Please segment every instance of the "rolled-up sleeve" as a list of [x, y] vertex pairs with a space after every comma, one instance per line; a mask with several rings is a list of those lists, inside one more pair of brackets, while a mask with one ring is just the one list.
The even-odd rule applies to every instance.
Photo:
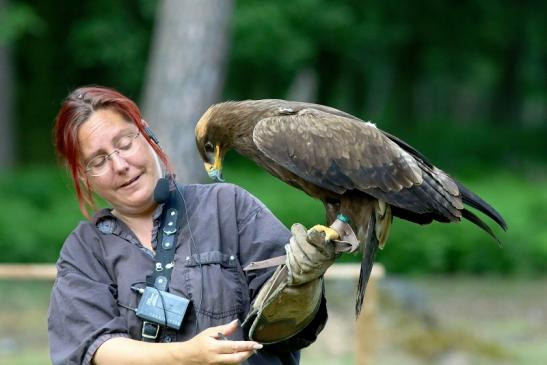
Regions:
[[89, 224], [83, 223], [68, 237], [64, 245], [57, 263], [57, 277], [52, 291], [49, 311], [48, 326], [51, 359], [53, 364], [90, 364], [92, 357], [99, 346], [107, 340], [113, 337], [128, 337], [127, 324], [125, 318], [121, 317], [117, 304], [117, 288], [100, 257], [98, 247], [100, 240], [98, 234]]

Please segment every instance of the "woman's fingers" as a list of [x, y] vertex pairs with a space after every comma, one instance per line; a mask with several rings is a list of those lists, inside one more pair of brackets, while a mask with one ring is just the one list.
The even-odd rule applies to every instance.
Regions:
[[222, 354], [226, 354], [244, 352], [253, 352], [262, 348], [263, 346], [257, 342], [251, 341], [232, 341], [229, 340], [225, 341], [220, 341], [216, 344], [218, 351], [218, 353]]
[[239, 341], [223, 340], [209, 339], [214, 342], [210, 350], [214, 353], [211, 363], [218, 364], [239, 364], [251, 356], [258, 350], [262, 348], [262, 345], [252, 341]]
[[240, 320], [236, 319], [232, 321], [231, 322], [221, 326], [216, 327], [218, 330], [218, 332], [225, 336], [229, 336], [233, 334], [237, 329], [239, 326], [239, 321]]
[[[212, 327], [209, 328], [203, 331], [202, 333], [214, 338], [221, 339], [223, 338], [223, 336], [228, 336], [234, 333], [237, 328], [238, 328], [239, 324], [239, 320], [235, 319], [235, 320], [223, 325]], [[219, 335], [220, 333], [222, 336]]]
[[240, 352], [229, 354], [219, 354], [217, 355], [217, 359], [219, 364], [239, 364], [247, 359], [253, 355], [255, 353], [252, 351], [249, 351], [245, 352]]
[[254, 341], [233, 341], [226, 337], [233, 334], [239, 326], [239, 321], [235, 320], [224, 325], [209, 328], [205, 330], [199, 335], [194, 338], [197, 346], [202, 349], [198, 353], [205, 354], [210, 354], [203, 363], [218, 364], [239, 364], [254, 354], [255, 352], [264, 346]]

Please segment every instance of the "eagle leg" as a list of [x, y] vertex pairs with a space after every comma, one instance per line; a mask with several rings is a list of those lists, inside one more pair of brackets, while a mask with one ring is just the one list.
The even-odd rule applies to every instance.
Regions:
[[335, 245], [337, 253], [343, 252], [350, 253], [354, 253], [359, 249], [360, 245], [359, 241], [352, 228], [349, 222], [348, 218], [341, 214], [339, 214], [336, 220], [331, 224], [330, 228], [331, 228], [338, 232], [339, 236], [339, 240], [334, 240]]

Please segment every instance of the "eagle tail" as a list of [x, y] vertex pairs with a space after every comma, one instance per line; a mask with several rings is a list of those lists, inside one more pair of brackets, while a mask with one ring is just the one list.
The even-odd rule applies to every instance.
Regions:
[[363, 305], [366, 288], [371, 274], [375, 256], [380, 244], [375, 232], [376, 220], [374, 212], [370, 217], [364, 241], [364, 247], [359, 279], [357, 289], [357, 295], [355, 309], [356, 318], [359, 316], [364, 306]]
[[[461, 194], [463, 203], [476, 209], [483, 213], [492, 219], [505, 231], [507, 230], [507, 224], [500, 214], [490, 205], [477, 195], [458, 182], [457, 183], [458, 187]], [[495, 236], [493, 232], [481, 219], [471, 212], [465, 209], [462, 212], [462, 216], [470, 221], [485, 231], [499, 242], [499, 239]]]
[[462, 209], [462, 216], [471, 222], [479, 227], [487, 233], [498, 242], [498, 243], [501, 247], [501, 242], [489, 226], [480, 219], [480, 218], [470, 211], [466, 209]]

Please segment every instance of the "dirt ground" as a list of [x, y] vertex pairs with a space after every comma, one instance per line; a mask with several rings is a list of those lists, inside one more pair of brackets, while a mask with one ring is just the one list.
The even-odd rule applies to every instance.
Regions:
[[[377, 299], [366, 304], [364, 316], [372, 314], [373, 320], [367, 319], [365, 328], [356, 326], [354, 311], [355, 282], [347, 279], [327, 280], [326, 286], [329, 314], [329, 322], [317, 341], [302, 352], [302, 365], [331, 364], [351, 364], [360, 359], [360, 364], [395, 365], [437, 364], [442, 365], [462, 365], [547, 364], [547, 278], [539, 280], [494, 278], [452, 277], [409, 278], [388, 276], [378, 284]], [[46, 319], [51, 282], [0, 282], [0, 365], [49, 365]], [[358, 351], [366, 353], [366, 358], [355, 355]]]

